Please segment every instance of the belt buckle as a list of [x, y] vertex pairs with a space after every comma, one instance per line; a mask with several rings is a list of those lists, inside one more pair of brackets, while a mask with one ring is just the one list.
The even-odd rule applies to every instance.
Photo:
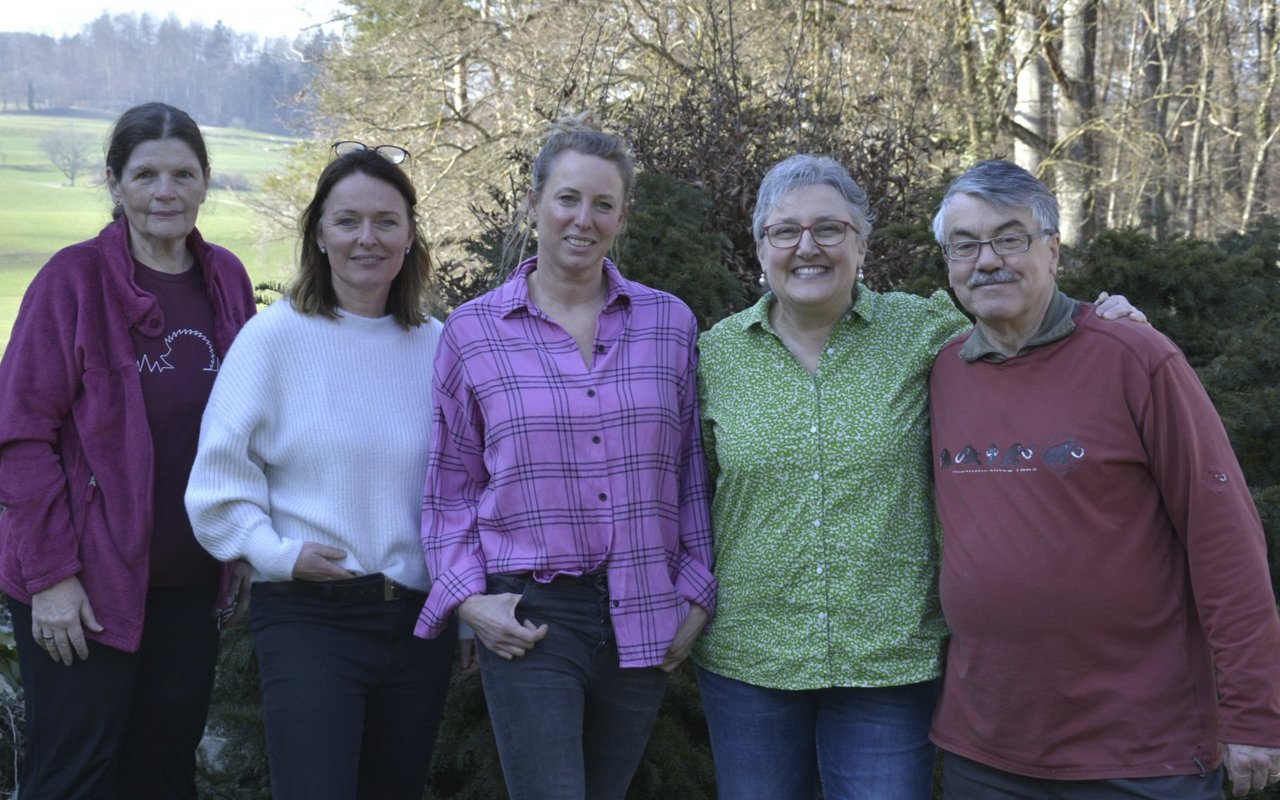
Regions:
[[383, 583], [383, 599], [385, 603], [397, 599], [396, 594], [397, 585], [389, 578], [384, 576]]

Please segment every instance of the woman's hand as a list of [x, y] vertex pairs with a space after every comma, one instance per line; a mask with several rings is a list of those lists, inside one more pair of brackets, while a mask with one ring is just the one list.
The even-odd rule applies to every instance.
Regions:
[[475, 594], [469, 597], [458, 607], [459, 617], [474, 629], [476, 638], [489, 650], [506, 660], [522, 656], [547, 634], [548, 625], [535, 626], [528, 620], [517, 622], [515, 615], [515, 609], [521, 598], [520, 594], [503, 593], [492, 595]]
[[250, 601], [251, 578], [253, 571], [252, 567], [247, 561], [237, 560], [234, 564], [231, 579], [229, 585], [227, 602], [232, 606], [232, 612], [223, 624], [224, 628], [236, 623], [248, 613]]
[[693, 646], [705, 627], [709, 616], [704, 608], [696, 604], [690, 603], [690, 607], [686, 618], [678, 629], [663, 661], [658, 667], [665, 672], [670, 673], [680, 665], [688, 656]]
[[292, 571], [292, 578], [301, 580], [318, 581], [340, 580], [355, 577], [353, 572], [337, 564], [348, 556], [345, 550], [313, 542], [304, 542]]
[[60, 661], [69, 667], [73, 662], [75, 654], [87, 661], [88, 649], [84, 629], [99, 633], [104, 629], [96, 620], [89, 601], [78, 578], [72, 576], [32, 596], [32, 636], [54, 661]]
[[1122, 295], [1110, 295], [1106, 292], [1101, 292], [1095, 302], [1095, 314], [1104, 319], [1111, 320], [1125, 317], [1136, 322], [1144, 323], [1148, 321], [1145, 313], [1135, 307]]

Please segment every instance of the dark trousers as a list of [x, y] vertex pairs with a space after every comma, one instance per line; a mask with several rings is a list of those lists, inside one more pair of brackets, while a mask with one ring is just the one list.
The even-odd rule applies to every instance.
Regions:
[[9, 603], [19, 655], [27, 719], [27, 740], [24, 760], [18, 776], [21, 800], [63, 800], [67, 798], [195, 799], [195, 755], [205, 727], [217, 653], [218, 633], [213, 611], [217, 586], [211, 586], [153, 589], [148, 592], [143, 638], [138, 653], [128, 653], [90, 641], [88, 660], [77, 659], [70, 667], [54, 661], [32, 638], [32, 608], [11, 599]]
[[968, 800], [1221, 800], [1223, 779], [1221, 768], [1199, 775], [1181, 775], [1146, 778], [1088, 780], [1071, 781], [1035, 778], [1009, 773], [944, 751], [943, 758], [944, 775], [943, 786], [944, 797]]
[[356, 603], [278, 592], [270, 584], [256, 584], [252, 591], [251, 620], [260, 672], [273, 800], [398, 800], [419, 800], [423, 795], [439, 723], [442, 716], [455, 652], [456, 630], [452, 629], [434, 640], [417, 639], [412, 632], [424, 598]]
[[516, 618], [548, 625], [548, 634], [523, 656], [507, 662], [478, 644], [482, 680], [510, 800], [622, 800], [643, 754], [666, 687], [667, 674], [656, 668], [621, 669], [609, 612], [608, 591], [603, 575], [558, 579], [546, 585], [525, 577], [496, 575], [489, 578], [488, 592], [522, 594]]

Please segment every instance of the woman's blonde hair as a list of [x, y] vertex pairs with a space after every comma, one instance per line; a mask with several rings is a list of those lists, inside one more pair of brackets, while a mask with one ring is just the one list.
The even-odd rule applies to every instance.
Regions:
[[574, 115], [564, 116], [548, 124], [543, 144], [532, 164], [532, 177], [529, 192], [504, 240], [501, 260], [499, 281], [503, 279], [527, 256], [530, 227], [527, 223], [531, 203], [536, 204], [558, 157], [567, 151], [597, 157], [611, 162], [617, 167], [623, 183], [623, 207], [628, 204], [634, 187], [636, 170], [630, 147], [622, 137], [605, 131], [596, 123], [590, 110]]

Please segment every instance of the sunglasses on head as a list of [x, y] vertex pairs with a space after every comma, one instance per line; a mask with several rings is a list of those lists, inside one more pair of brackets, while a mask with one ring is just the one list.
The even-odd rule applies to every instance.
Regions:
[[353, 152], [371, 150], [393, 164], [399, 165], [408, 160], [410, 155], [408, 151], [396, 145], [385, 144], [373, 146], [353, 140], [336, 141], [331, 147], [333, 158], [339, 158]]

